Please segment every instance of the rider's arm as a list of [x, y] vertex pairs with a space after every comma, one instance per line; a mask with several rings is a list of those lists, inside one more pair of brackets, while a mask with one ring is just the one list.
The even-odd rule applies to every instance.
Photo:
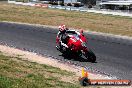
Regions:
[[57, 35], [58, 39], [59, 38], [61, 34], [60, 30]]
[[59, 43], [59, 39], [60, 39], [61, 32], [59, 31], [56, 38], [56, 43]]
[[64, 43], [61, 41], [60, 40], [61, 45], [67, 48], [69, 47]]

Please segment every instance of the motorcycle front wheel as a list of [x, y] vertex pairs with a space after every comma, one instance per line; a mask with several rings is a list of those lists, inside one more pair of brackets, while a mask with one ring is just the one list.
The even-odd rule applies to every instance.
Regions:
[[84, 55], [88, 60], [89, 61], [93, 62], [92, 63], [96, 62], [96, 57], [94, 53], [89, 49], [89, 51], [87, 53], [86, 51]]

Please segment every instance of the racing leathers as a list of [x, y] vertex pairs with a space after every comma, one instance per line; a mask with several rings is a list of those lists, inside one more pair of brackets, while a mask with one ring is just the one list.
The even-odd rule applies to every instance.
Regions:
[[[75, 34], [80, 35], [80, 33], [74, 30], [66, 30], [63, 32], [58, 31], [60, 32], [58, 32], [56, 42], [60, 43], [59, 44], [59, 49], [61, 50], [63, 50], [70, 47], [67, 46], [68, 39], [71, 37], [67, 34]], [[58, 46], [57, 45], [57, 47], [58, 47]]]

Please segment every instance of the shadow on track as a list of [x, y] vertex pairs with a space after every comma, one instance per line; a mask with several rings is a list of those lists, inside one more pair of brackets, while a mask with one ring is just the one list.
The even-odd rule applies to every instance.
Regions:
[[69, 55], [60, 54], [59, 56], [61, 56], [65, 59], [70, 60], [82, 62], [87, 62], [96, 63], [98, 62], [91, 62], [90, 60], [83, 58], [85, 57], [80, 57]]

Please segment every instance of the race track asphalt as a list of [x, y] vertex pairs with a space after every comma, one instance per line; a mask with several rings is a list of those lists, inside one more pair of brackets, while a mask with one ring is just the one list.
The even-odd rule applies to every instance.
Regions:
[[128, 79], [132, 80], [132, 44], [128, 44], [126, 41], [125, 43], [121, 41], [120, 43], [117, 43], [116, 40], [112, 40], [112, 41], [105, 39], [104, 39], [100, 37], [96, 37], [92, 35], [85, 33], [85, 35], [88, 39], [88, 43], [87, 46], [91, 48], [96, 55], [97, 57], [97, 63], [85, 62], [87, 61], [74, 59], [69, 59], [62, 57], [60, 53], [56, 50], [55, 46], [56, 46], [55, 40], [57, 32], [57, 30], [52, 28], [44, 27], [40, 27], [28, 25], [20, 24], [6, 23], [0, 22], [0, 43], [5, 43], [9, 45], [10, 46], [14, 46], [18, 48], [23, 48], [34, 51], [43, 55], [44, 54], [48, 54], [63, 60], [67, 61], [71, 61], [72, 63], [76, 63], [79, 65], [84, 66], [89, 68], [89, 71], [91, 68], [91, 72], [93, 70], [98, 70], [99, 72], [103, 72], [107, 74], [109, 74], [113, 76], [116, 76], [117, 78]]

